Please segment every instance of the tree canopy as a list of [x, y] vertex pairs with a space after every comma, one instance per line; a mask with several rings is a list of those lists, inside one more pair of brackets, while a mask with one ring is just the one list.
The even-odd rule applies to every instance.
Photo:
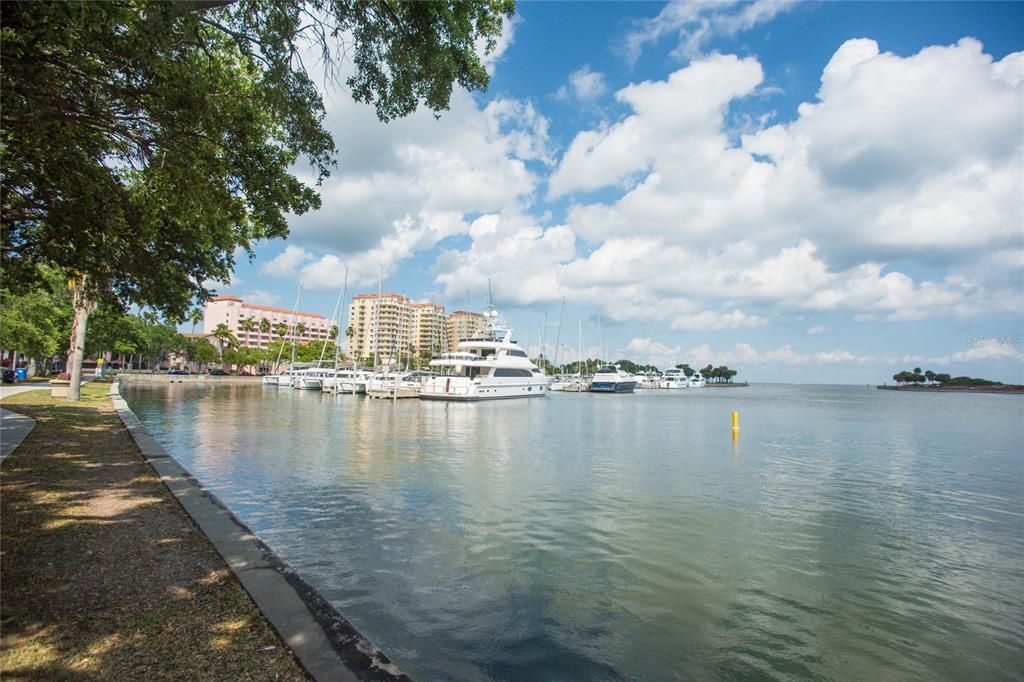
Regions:
[[213, 283], [228, 281], [238, 249], [251, 255], [254, 241], [287, 235], [286, 213], [300, 214], [320, 206], [317, 191], [292, 174], [293, 165], [304, 158], [317, 185], [328, 175], [336, 149], [324, 126], [322, 97], [303, 64], [304, 49], [312, 43], [332, 65], [344, 56], [352, 60], [355, 72], [345, 81], [354, 99], [374, 105], [382, 121], [406, 115], [422, 104], [437, 112], [447, 108], [454, 83], [480, 90], [489, 82], [475, 45], [492, 48], [505, 18], [515, 10], [512, 0], [395, 3], [384, 0], [304, 0], [40, 2], [12, 0], [0, 4], [0, 106], [3, 112], [0, 161], [0, 229], [3, 239], [0, 261], [8, 284], [29, 287], [40, 263], [57, 266], [78, 279], [91, 299], [149, 305], [182, 320], [192, 300], [208, 298]]

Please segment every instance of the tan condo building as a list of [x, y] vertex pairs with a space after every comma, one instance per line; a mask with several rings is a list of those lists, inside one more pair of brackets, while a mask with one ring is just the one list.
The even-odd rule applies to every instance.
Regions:
[[448, 351], [450, 347], [448, 341], [447, 321], [443, 306], [431, 303], [412, 303], [414, 331], [413, 344], [418, 354], [427, 354], [431, 355]]
[[[239, 341], [241, 346], [266, 349], [271, 341], [282, 338], [275, 330], [282, 323], [287, 325], [288, 329], [283, 338], [290, 340], [295, 336], [297, 343], [329, 339], [332, 326], [332, 322], [320, 314], [300, 311], [293, 311], [286, 309], [248, 303], [234, 295], [219, 295], [206, 302], [203, 321], [203, 330], [205, 335], [211, 335], [220, 323], [226, 324], [228, 328]], [[261, 332], [261, 322], [264, 318], [270, 322], [270, 332]], [[246, 330], [248, 318], [253, 320], [253, 330]], [[293, 332], [293, 327], [301, 332], [296, 336]]]
[[375, 294], [359, 294], [354, 296], [349, 310], [348, 355], [352, 358], [365, 361], [370, 360], [379, 353], [382, 362], [396, 359], [399, 353], [404, 355], [408, 353], [412, 337], [412, 327], [413, 315], [410, 301], [407, 297], [393, 293], [384, 293], [379, 296]]
[[463, 339], [468, 338], [485, 327], [485, 318], [483, 314], [465, 311], [453, 311], [448, 317], [447, 331], [448, 335], [448, 346], [452, 349], [456, 348], [458, 342]]

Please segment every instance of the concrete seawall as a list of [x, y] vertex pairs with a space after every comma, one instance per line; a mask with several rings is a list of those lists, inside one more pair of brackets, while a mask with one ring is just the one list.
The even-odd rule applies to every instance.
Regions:
[[[270, 624], [288, 645], [300, 663], [315, 680], [362, 680], [410, 682], [410, 678], [401, 671], [321, 595], [268, 547], [212, 493], [207, 490], [156, 441], [120, 395], [119, 385], [116, 381], [110, 388], [110, 396], [114, 407], [142, 454], [174, 496], [229, 566]], [[258, 382], [259, 378], [216, 377], [236, 384]], [[168, 383], [159, 378], [176, 378], [153, 374], [155, 379], [144, 383]]]
[[124, 383], [145, 384], [190, 383], [209, 385], [259, 385], [262, 381], [262, 377], [247, 377], [231, 375], [225, 376], [212, 376], [200, 374], [182, 375], [171, 375], [164, 373], [134, 373], [130, 374], [117, 374], [117, 380]]

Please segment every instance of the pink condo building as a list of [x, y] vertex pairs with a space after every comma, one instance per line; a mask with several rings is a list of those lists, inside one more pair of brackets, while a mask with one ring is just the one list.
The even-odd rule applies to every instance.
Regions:
[[[283, 323], [289, 326], [289, 331], [285, 338], [292, 339], [291, 326], [301, 324], [306, 328], [297, 338], [298, 343], [329, 339], [332, 322], [318, 313], [295, 311], [293, 320], [293, 311], [286, 309], [248, 303], [234, 295], [221, 295], [208, 300], [205, 306], [203, 325], [204, 334], [211, 335], [220, 323], [226, 324], [242, 345], [253, 348], [267, 348], [271, 341], [279, 338], [272, 330], [275, 325]], [[256, 325], [254, 331], [248, 332], [242, 329], [243, 320], [252, 318]], [[259, 327], [261, 319], [268, 319], [272, 329], [269, 333], [262, 333]]]

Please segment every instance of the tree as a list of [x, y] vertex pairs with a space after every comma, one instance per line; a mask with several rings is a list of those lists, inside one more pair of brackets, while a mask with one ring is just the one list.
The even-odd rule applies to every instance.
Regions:
[[276, 336], [283, 340], [287, 334], [289, 328], [287, 324], [283, 322], [279, 322], [274, 325], [273, 330]]
[[301, 322], [294, 325], [294, 335], [296, 339], [296, 342], [298, 342], [306, 332], [307, 328], [305, 324]]
[[220, 358], [220, 354], [217, 348], [206, 338], [195, 338], [190, 340], [186, 347], [186, 355], [190, 362], [197, 362], [201, 371], [203, 366], [216, 361]]
[[[319, 208], [319, 195], [291, 172], [302, 157], [316, 183], [327, 177], [335, 146], [324, 126], [322, 97], [304, 67], [303, 49], [312, 40], [330, 65], [350, 55], [355, 71], [345, 83], [355, 100], [374, 104], [381, 121], [405, 115], [424, 104], [436, 112], [446, 109], [455, 82], [471, 90], [485, 88], [489, 80], [476, 49], [477, 41], [490, 51], [515, 4], [510, 0], [397, 4], [386, 0], [179, 1], [35, 2], [11, 0], [0, 5], [3, 51], [0, 67], [0, 108], [3, 112], [0, 200], [0, 265], [7, 281], [26, 288], [35, 280], [37, 263], [56, 265], [70, 275], [75, 317], [72, 351], [79, 373], [88, 317], [98, 301], [149, 305], [180, 318], [193, 300], [208, 299], [210, 282], [228, 282], [237, 249], [252, 257], [255, 240], [287, 236], [286, 215]], [[78, 384], [72, 380], [68, 398], [78, 399]]]
[[247, 335], [250, 334], [257, 329], [257, 324], [254, 318], [250, 317], [241, 321], [239, 325], [242, 330], [246, 332]]
[[261, 350], [263, 347], [262, 340], [263, 342], [263, 336], [267, 334], [271, 331], [271, 324], [270, 319], [264, 317], [260, 319], [259, 325], [259, 329], [260, 333], [258, 339], [258, 346]]
[[682, 370], [683, 374], [688, 379], [692, 377], [697, 372], [687, 364], [684, 363], [674, 366], [678, 369]]
[[217, 339], [220, 353], [222, 357], [226, 346], [233, 348], [237, 347], [239, 344], [238, 340], [225, 323], [219, 323], [211, 334]]
[[203, 309], [196, 307], [187, 312], [187, 318], [191, 323], [191, 333], [194, 337], [196, 325], [205, 318]]
[[57, 270], [40, 265], [37, 285], [16, 293], [5, 287], [0, 288], [0, 328], [4, 348], [14, 351], [16, 361], [18, 353], [35, 361], [51, 357], [67, 346], [69, 326], [72, 315], [70, 296], [63, 278]]
[[710, 362], [706, 367], [700, 370], [700, 374], [706, 379], [710, 379], [713, 377], [713, 373], [714, 369]]
[[928, 370], [924, 373], [926, 378], [929, 383], [933, 383], [934, 382], [936, 377], [936, 373], [930, 370]]

